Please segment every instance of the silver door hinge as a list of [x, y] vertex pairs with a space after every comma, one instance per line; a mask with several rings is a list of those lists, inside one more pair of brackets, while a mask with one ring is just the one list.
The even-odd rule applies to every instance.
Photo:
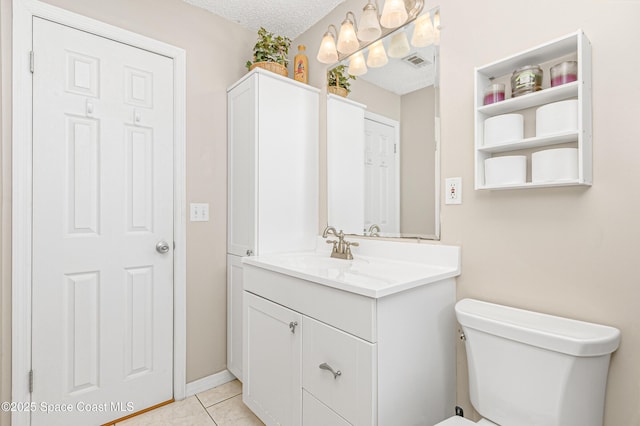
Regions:
[[394, 143], [394, 154], [397, 154], [397, 144]]
[[30, 51], [30, 72], [33, 73], [34, 73], [34, 52], [32, 51]]
[[29, 379], [28, 377], [29, 383], [29, 392], [32, 393], [33, 393], [33, 370], [30, 370], [29, 373]]
[[176, 245], [175, 240], [173, 243], [173, 249], [175, 252]]

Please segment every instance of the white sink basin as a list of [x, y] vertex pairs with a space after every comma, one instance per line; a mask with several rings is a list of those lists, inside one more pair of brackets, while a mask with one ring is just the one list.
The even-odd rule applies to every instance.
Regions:
[[[243, 263], [281, 273], [369, 297], [377, 298], [386, 296], [422, 285], [459, 275], [458, 257], [450, 262], [439, 263], [426, 261], [407, 261], [354, 254], [355, 260], [343, 260], [330, 257], [330, 252], [325, 249], [324, 251], [287, 253], [243, 258]], [[431, 246], [436, 248], [451, 249], [443, 246]], [[395, 246], [403, 243], [387, 243]], [[459, 249], [455, 248], [455, 254], [459, 254]], [[417, 248], [419, 244], [412, 244]]]

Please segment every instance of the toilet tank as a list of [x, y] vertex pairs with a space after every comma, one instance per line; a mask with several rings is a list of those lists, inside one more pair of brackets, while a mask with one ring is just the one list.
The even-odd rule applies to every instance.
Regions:
[[538, 313], [489, 303], [471, 299], [464, 299], [455, 304], [456, 315], [464, 333], [469, 375], [470, 400], [478, 413], [492, 422], [505, 426], [602, 426], [606, 386], [610, 355], [619, 346], [620, 332], [616, 328]]

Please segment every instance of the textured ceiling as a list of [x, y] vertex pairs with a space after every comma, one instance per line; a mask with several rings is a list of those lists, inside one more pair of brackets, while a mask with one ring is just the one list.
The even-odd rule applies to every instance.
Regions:
[[251, 30], [256, 31], [262, 26], [274, 34], [286, 36], [293, 39], [303, 33], [345, 0], [183, 0], [186, 2], [214, 13], [226, 19], [237, 23]]

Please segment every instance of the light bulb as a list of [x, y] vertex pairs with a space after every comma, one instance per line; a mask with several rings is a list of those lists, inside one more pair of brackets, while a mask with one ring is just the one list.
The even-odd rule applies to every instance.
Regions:
[[333, 34], [328, 30], [324, 35], [317, 56], [317, 60], [322, 63], [329, 64], [334, 63], [338, 61], [338, 53], [337, 55], [335, 40]]
[[405, 32], [401, 31], [393, 35], [387, 52], [389, 57], [396, 58], [401, 58], [407, 55], [410, 50], [410, 46]]
[[411, 44], [416, 47], [424, 47], [434, 43], [435, 39], [435, 32], [431, 20], [429, 12], [423, 15], [416, 19]]
[[367, 72], [367, 68], [364, 57], [362, 51], [359, 51], [350, 58], [348, 70], [348, 74], [358, 76], [365, 74]]
[[387, 28], [396, 28], [400, 26], [405, 23], [408, 18], [408, 14], [405, 7], [404, 0], [385, 0], [382, 15], [380, 21], [381, 25]]
[[388, 59], [381, 39], [371, 45], [369, 48], [369, 52], [366, 64], [372, 68], [382, 67], [388, 63]]
[[337, 50], [342, 53], [346, 55], [350, 54], [358, 50], [359, 46], [359, 42], [357, 37], [353, 26], [353, 22], [347, 17], [343, 22], [341, 26], [338, 38], [337, 46]]
[[375, 40], [381, 36], [381, 29], [375, 4], [370, 2], [363, 8], [363, 12], [358, 25], [358, 31], [357, 35], [358, 39], [366, 42]]

